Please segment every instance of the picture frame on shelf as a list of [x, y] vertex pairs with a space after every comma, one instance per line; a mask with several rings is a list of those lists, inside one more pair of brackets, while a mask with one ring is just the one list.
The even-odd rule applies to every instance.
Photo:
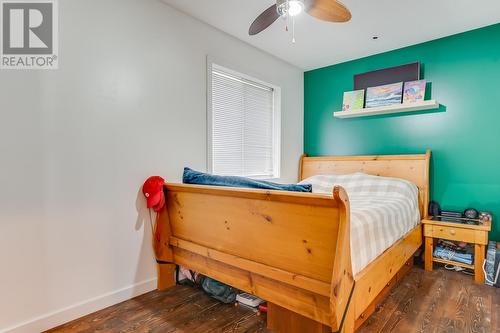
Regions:
[[343, 98], [343, 102], [342, 111], [350, 111], [359, 109], [363, 109], [364, 105], [365, 89], [360, 89], [362, 90], [359, 90], [344, 92]]
[[369, 108], [385, 106], [397, 104], [401, 104], [403, 95], [403, 82], [396, 83], [374, 87], [367, 88], [366, 95], [366, 99], [365, 108]]
[[404, 83], [403, 96], [403, 104], [412, 103], [416, 103], [421, 102], [425, 100], [425, 96], [426, 86], [427, 80], [418, 80], [416, 81], [410, 81]]

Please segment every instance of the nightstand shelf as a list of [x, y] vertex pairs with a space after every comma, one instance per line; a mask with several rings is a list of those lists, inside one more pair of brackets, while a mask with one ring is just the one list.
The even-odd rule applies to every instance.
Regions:
[[462, 263], [456, 261], [443, 259], [435, 257], [433, 257], [433, 262], [457, 266], [468, 269], [473, 270], [474, 270], [474, 265], [470, 265]]
[[[457, 223], [434, 220], [430, 217], [422, 220], [424, 228], [425, 244], [425, 270], [432, 271], [434, 263], [448, 264], [469, 269], [474, 271], [474, 280], [479, 283], [484, 283], [484, 275], [482, 267], [488, 242], [488, 233], [491, 229], [491, 221], [487, 221], [483, 224], [474, 225], [462, 223]], [[442, 239], [453, 241], [469, 243], [474, 245], [474, 263], [470, 265], [450, 260], [439, 258], [433, 256], [435, 240]]]

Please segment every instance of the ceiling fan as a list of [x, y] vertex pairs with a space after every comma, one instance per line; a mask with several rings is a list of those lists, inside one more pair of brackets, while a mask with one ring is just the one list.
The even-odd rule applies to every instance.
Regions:
[[251, 25], [249, 29], [249, 35], [255, 35], [264, 30], [281, 17], [286, 19], [289, 17], [294, 17], [298, 15], [303, 11], [316, 18], [324, 21], [335, 22], [348, 22], [351, 18], [351, 12], [342, 4], [335, 0], [276, 0], [276, 4], [273, 5], [260, 14]]

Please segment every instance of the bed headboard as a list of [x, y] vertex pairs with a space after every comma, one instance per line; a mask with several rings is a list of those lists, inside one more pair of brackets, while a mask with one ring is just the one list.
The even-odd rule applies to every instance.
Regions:
[[419, 192], [419, 205], [422, 218], [427, 216], [427, 212], [429, 200], [429, 168], [431, 151], [427, 150], [426, 154], [404, 155], [342, 156], [308, 157], [304, 155], [300, 158], [299, 173], [299, 179], [302, 180], [313, 175], [324, 174], [346, 174], [356, 172], [362, 172], [373, 175], [399, 178], [407, 180], [417, 185]]

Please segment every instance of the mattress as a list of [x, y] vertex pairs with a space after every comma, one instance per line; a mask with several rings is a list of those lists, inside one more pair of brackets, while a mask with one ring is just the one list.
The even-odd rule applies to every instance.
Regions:
[[312, 192], [315, 193], [331, 195], [334, 186], [342, 186], [346, 191], [349, 197], [351, 214], [350, 218], [351, 226], [351, 237], [350, 241], [353, 273], [357, 274], [370, 263], [420, 223], [420, 215], [418, 203], [418, 187], [411, 182], [401, 179], [368, 175], [363, 173], [354, 173], [345, 175], [316, 175], [303, 180], [300, 184], [312, 184]]

